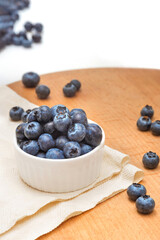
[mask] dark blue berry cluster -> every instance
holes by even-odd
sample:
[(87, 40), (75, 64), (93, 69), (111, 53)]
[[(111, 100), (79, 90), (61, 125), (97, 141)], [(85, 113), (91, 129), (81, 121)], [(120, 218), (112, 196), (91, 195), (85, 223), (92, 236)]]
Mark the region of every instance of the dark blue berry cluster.
[[(42, 38), (41, 34), (43, 30), (43, 25), (40, 23), (33, 24), (27, 21), (24, 25), (24, 30), (21, 31), (17, 33), (14, 32), (14, 26), (15, 22), (19, 19), (19, 16), (18, 11), (26, 8), (30, 6), (30, 1), (28, 0), (0, 0), (0, 49), (12, 44), (16, 46), (22, 46), (26, 48), (30, 48), (31, 47), (33, 42), (37, 43), (41, 42), (41, 38)], [(30, 39), (28, 33), (28, 32), (32, 32), (32, 36)]]
[(10, 117), (13, 121), (17, 121), (21, 119), (24, 122), (17, 126), (16, 130), (16, 134), (17, 142), (21, 149), (27, 153), (35, 156), (40, 157), (52, 159), (56, 159), (73, 158), (83, 155), (91, 151), (101, 143), (102, 137), (102, 131), (100, 127), (96, 124), (92, 123), (88, 123), (88, 120), (85, 111), (77, 108), (70, 111), (66, 106), (62, 105), (56, 105), (51, 108), (47, 106), (43, 105), (34, 109), (25, 111), (19, 107), (13, 107), (10, 111)]
[(152, 118), (154, 114), (154, 110), (153, 110), (152, 106), (146, 105), (147, 106), (143, 107), (140, 113), (141, 113), (141, 117), (139, 118), (137, 122), (137, 126), (140, 131), (146, 131), (151, 130), (151, 131), (153, 135), (160, 136), (160, 120), (157, 120), (152, 123), (151, 118)]
[(154, 209), (155, 205), (155, 201), (148, 195), (146, 195), (146, 189), (143, 185), (136, 183), (134, 183), (128, 187), (127, 192), (128, 196), (132, 201), (136, 201), (136, 207), (138, 212), (143, 214), (147, 214), (151, 213)]
[(80, 90), (81, 86), (81, 82), (79, 80), (73, 79), (71, 82), (66, 84), (63, 88), (63, 92), (66, 97), (71, 97), (75, 96), (76, 92)]

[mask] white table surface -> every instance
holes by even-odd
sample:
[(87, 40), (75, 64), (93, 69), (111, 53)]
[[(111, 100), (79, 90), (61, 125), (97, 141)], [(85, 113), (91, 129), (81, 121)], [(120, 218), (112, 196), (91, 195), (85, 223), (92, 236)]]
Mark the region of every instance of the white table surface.
[(35, 22), (42, 22), (44, 25), (43, 44), (34, 44), (33, 49), (25, 49), (21, 47), (11, 46), (0, 52), (0, 85), (10, 83), (14, 81), (20, 80), (23, 74), (28, 71), (34, 71), (40, 74), (51, 72), (74, 69), (100, 67), (123, 67), (160, 68), (160, 4), (159, 0), (136, 0), (132, 1), (128, 0), (83, 0), (79, 1), (73, 0), (63, 0), (59, 1), (51, 0), (31, 0), (31, 5), (30, 9), (21, 12), (21, 20), (17, 22), (16, 27), (17, 31), (22, 29), (24, 22), (28, 20)]

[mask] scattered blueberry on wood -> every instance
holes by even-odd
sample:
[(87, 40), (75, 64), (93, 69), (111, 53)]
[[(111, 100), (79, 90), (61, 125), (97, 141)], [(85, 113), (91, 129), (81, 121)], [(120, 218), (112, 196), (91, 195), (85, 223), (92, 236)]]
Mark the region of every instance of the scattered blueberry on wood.
[(44, 99), (48, 98), (49, 94), (50, 94), (50, 90), (48, 86), (44, 85), (40, 85), (36, 87), (36, 93), (38, 98), (40, 99)]
[(149, 116), (147, 117), (152, 118), (154, 113), (154, 111), (152, 107), (153, 106), (146, 105), (146, 106), (142, 108), (141, 112), (141, 116)]
[(127, 190), (128, 197), (133, 201), (136, 201), (138, 197), (139, 197), (146, 194), (146, 189), (142, 184), (136, 183), (134, 183), (128, 187)]
[(151, 151), (150, 151), (146, 153), (145, 153), (142, 159), (143, 164), (145, 168), (150, 169), (154, 169), (158, 166), (159, 162), (159, 156), (155, 153)]
[(79, 91), (80, 87), (81, 89), (81, 84), (79, 80), (72, 80), (71, 82), (66, 84), (63, 88), (63, 92), (66, 97), (71, 97), (75, 96), (76, 92)]
[(37, 86), (40, 80), (40, 76), (36, 73), (34, 72), (29, 72), (25, 73), (22, 77), (22, 83), (23, 83), (25, 87), (29, 88), (33, 88)]
[(145, 195), (140, 197), (136, 200), (136, 207), (138, 212), (144, 214), (150, 214), (152, 211), (153, 213), (153, 211), (155, 207), (155, 203), (154, 199), (152, 199), (149, 195)]
[(152, 123), (150, 118), (147, 116), (143, 116), (139, 118), (137, 122), (137, 126), (140, 131), (148, 131), (150, 129), (151, 123)]

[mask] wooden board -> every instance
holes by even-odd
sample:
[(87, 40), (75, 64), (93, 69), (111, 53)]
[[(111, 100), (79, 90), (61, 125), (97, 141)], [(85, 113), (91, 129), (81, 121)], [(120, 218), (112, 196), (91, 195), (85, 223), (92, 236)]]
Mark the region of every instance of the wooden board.
[[(91, 69), (60, 72), (45, 75), (41, 76), (41, 83), (48, 85), (51, 89), (51, 94), (49, 99), (45, 100), (41, 100), (37, 99), (34, 89), (28, 89), (24, 87), (21, 82), (16, 82), (8, 86), (19, 94), (34, 103), (40, 105), (45, 105), (52, 106), (56, 104), (63, 104), (70, 108), (82, 108), (87, 112), (88, 118), (94, 120), (102, 126), (106, 134), (106, 144), (111, 147), (130, 155), (131, 159), (131, 163), (144, 170), (145, 176), (142, 182), (147, 187), (147, 192), (155, 199), (156, 205), (155, 211), (150, 215), (141, 215), (137, 213), (134, 202), (129, 201), (125, 191), (97, 206), (95, 208), (84, 213), (67, 221), (53, 231), (39, 238), (39, 240), (95, 240), (129, 240), (136, 240), (148, 239), (156, 240), (160, 239), (160, 229), (159, 225), (160, 217), (160, 166), (154, 170), (147, 170), (143, 168), (142, 161), (142, 157), (144, 153), (150, 150), (155, 152), (160, 156), (160, 137), (153, 136), (150, 132), (141, 132), (137, 130), (136, 123), (139, 116), (141, 108), (147, 104), (152, 105), (155, 111), (153, 121), (160, 118), (160, 70), (130, 69), (105, 69)], [(63, 96), (62, 87), (72, 79), (79, 79), (82, 83), (82, 90), (73, 98), (67, 98)]]

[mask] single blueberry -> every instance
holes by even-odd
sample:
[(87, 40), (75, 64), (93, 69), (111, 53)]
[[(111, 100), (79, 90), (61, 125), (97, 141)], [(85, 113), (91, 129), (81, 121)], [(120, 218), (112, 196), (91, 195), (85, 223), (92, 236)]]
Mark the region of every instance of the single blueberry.
[(137, 198), (141, 196), (146, 194), (146, 189), (143, 185), (136, 183), (134, 183), (127, 188), (127, 192), (128, 196), (131, 200), (136, 201)]
[(16, 138), (20, 140), (24, 140), (26, 138), (24, 134), (24, 129), (26, 125), (26, 123), (21, 123), (21, 124), (17, 126), (16, 131)]
[(65, 158), (62, 150), (61, 150), (57, 148), (52, 148), (48, 150), (46, 154), (46, 158), (51, 159), (64, 159)]
[(39, 151), (36, 156), (36, 157), (45, 158), (46, 158), (46, 153), (42, 151)]
[(69, 83), (65, 85), (63, 89), (63, 92), (66, 97), (73, 97), (77, 91), (77, 87), (76, 89), (75, 85), (71, 84), (73, 83)]
[(71, 85), (72, 84), (77, 88), (77, 92), (81, 87), (81, 82), (78, 80), (75, 79), (71, 81)]
[(73, 123), (80, 123), (86, 126), (84, 127), (87, 127), (88, 123), (88, 122), (86, 114), (81, 111), (74, 111), (73, 113), (72, 111), (71, 118)]
[(95, 147), (99, 145), (102, 139), (102, 131), (100, 127), (96, 124), (91, 123), (90, 125), (89, 123), (86, 129), (86, 134), (85, 139), (86, 143)]
[(152, 118), (153, 114), (154, 114), (154, 110), (153, 110), (152, 106), (146, 105), (146, 106), (142, 108), (141, 112), (141, 116), (149, 116), (147, 117)]
[(28, 112), (27, 118), (27, 122), (30, 122), (37, 121), (37, 114), (38, 108), (34, 108), (36, 109), (32, 109), (32, 110), (29, 114)]
[(22, 46), (24, 46), (26, 48), (31, 48), (32, 44), (32, 41), (27, 39), (23, 39), (22, 42)]
[(151, 123), (152, 123), (150, 118), (147, 116), (143, 116), (139, 118), (137, 122), (137, 126), (140, 131), (146, 131), (150, 129)]
[(91, 146), (83, 143), (80, 144), (81, 148), (81, 155), (83, 155), (93, 150)]
[(42, 34), (36, 33), (32, 35), (32, 38), (33, 42), (38, 43), (40, 43), (42, 38), (41, 35)]
[(23, 150), (23, 145), (24, 145), (26, 141), (29, 141), (27, 139), (21, 140), (22, 139), (17, 139), (17, 143), (22, 150)]
[(47, 133), (52, 134), (55, 130), (54, 124), (53, 121), (51, 121), (46, 123), (45, 123), (43, 127), (45, 133)]
[(53, 119), (55, 116), (56, 115), (60, 113), (69, 113), (69, 109), (65, 106), (61, 104), (59, 104), (54, 106), (51, 108)]
[(32, 110), (31, 109), (27, 109), (29, 110), (24, 111), (21, 116), (21, 120), (25, 123), (27, 122), (27, 117)]
[(86, 115), (85, 111), (83, 109), (77, 108), (75, 108), (71, 110), (70, 115), (72, 116), (78, 112), (78, 113), (82, 113), (81, 112), (85, 114)]
[(40, 76), (36, 73), (34, 72), (29, 72), (25, 73), (22, 77), (22, 81), (25, 87), (29, 88), (33, 88), (37, 86), (40, 80)]
[(40, 136), (38, 139), (38, 143), (40, 147), (41, 150), (45, 152), (46, 152), (51, 148), (55, 147), (55, 141), (50, 134), (46, 133), (45, 133), (41, 135)]
[(43, 25), (41, 23), (37, 23), (33, 26), (34, 28), (37, 32), (41, 33), (43, 29)]
[(60, 114), (62, 113), (58, 114), (55, 116), (53, 121), (54, 123), (55, 128), (59, 131), (64, 133), (65, 132), (69, 129), (68, 128), (72, 123), (72, 121), (70, 115), (68, 113)]
[(68, 130), (68, 136), (69, 140), (73, 141), (80, 142), (85, 138), (86, 133), (86, 129), (84, 125), (80, 123), (76, 123), (72, 125), (71, 125)]
[(19, 37), (23, 37), (22, 38), (27, 40), (27, 36), (25, 31), (20, 31), (18, 34)]
[(21, 120), (22, 113), (24, 112), (24, 109), (18, 106), (16, 106), (12, 108), (11, 109), (9, 113), (10, 117), (12, 121), (17, 121)]
[(25, 141), (25, 143), (23, 145), (22, 150), (29, 154), (34, 155), (35, 156), (39, 151), (39, 147), (37, 141), (33, 140), (28, 140), (30, 141)]
[(63, 150), (64, 145), (68, 142), (69, 142), (69, 141), (66, 136), (62, 136), (64, 135), (60, 136), (56, 139), (56, 147), (62, 150)]
[(153, 135), (159, 136), (160, 134), (160, 120), (157, 120), (151, 124), (151, 131)]
[(78, 142), (70, 141), (72, 142), (68, 142), (64, 145), (63, 150), (64, 154), (66, 158), (73, 158), (77, 157), (81, 155), (81, 148), (79, 143)]
[(45, 123), (51, 120), (52, 116), (52, 114), (51, 110), (48, 106), (44, 105), (43, 105), (39, 107), (36, 112), (36, 118), (38, 122), (42, 122)]
[(39, 99), (44, 99), (48, 98), (48, 97), (50, 93), (50, 89), (45, 85), (40, 85), (36, 87), (36, 93)]
[(155, 202), (154, 199), (152, 199), (149, 195), (145, 195), (140, 197), (136, 200), (136, 207), (139, 213), (145, 214), (149, 214), (153, 211), (155, 206)]
[(35, 122), (29, 122), (31, 123), (27, 123), (24, 130), (24, 136), (25, 134), (26, 138), (31, 139), (36, 139), (43, 133), (43, 129), (41, 125), (39, 124), (41, 123)]
[(12, 21), (14, 21), (14, 22), (18, 20), (19, 18), (19, 13), (18, 15), (17, 11), (16, 11), (12, 13), (11, 16)]
[(151, 151), (150, 151), (146, 153), (145, 153), (142, 160), (143, 162), (144, 167), (149, 169), (153, 169), (157, 167), (159, 163), (159, 156), (155, 153)]
[(30, 32), (32, 30), (33, 26), (34, 25), (30, 22), (26, 22), (24, 25), (25, 30), (28, 32)]

